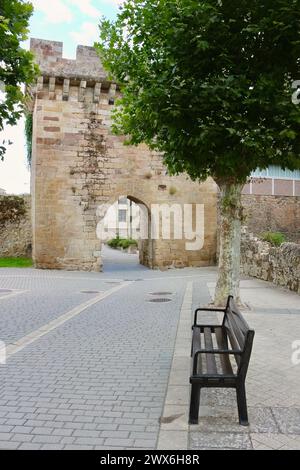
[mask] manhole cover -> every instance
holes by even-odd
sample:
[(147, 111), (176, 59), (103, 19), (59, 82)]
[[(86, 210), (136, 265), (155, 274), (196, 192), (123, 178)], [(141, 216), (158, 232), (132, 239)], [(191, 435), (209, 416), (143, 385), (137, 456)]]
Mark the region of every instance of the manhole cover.
[(164, 296), (173, 295), (173, 293), (171, 292), (165, 291), (161, 291), (163, 292), (153, 292), (149, 293), (150, 295), (157, 296)]
[(81, 292), (81, 293), (88, 294), (98, 294), (102, 292), (100, 291), (86, 290), (82, 291)]
[(172, 300), (168, 298), (155, 298), (153, 299), (148, 300), (148, 302), (159, 303), (169, 302)]
[(11, 289), (0, 289), (0, 293), (8, 293), (13, 292)]

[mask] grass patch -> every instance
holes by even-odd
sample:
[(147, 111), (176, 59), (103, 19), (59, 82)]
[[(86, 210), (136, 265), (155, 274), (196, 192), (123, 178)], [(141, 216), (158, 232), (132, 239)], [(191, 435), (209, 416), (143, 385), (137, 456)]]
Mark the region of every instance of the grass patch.
[(286, 241), (285, 235), (279, 232), (263, 232), (260, 237), (261, 239), (270, 243), (274, 246), (279, 246)]
[(14, 267), (30, 267), (34, 264), (33, 263), (31, 258), (20, 258), (8, 257), (6, 258), (0, 258), (0, 268), (9, 267), (13, 268)]

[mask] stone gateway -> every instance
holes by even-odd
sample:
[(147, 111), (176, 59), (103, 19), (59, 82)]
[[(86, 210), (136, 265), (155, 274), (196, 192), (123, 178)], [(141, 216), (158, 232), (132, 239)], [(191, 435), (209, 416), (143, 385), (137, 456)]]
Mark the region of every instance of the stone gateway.
[(30, 90), (33, 119), (32, 171), (33, 258), (36, 268), (98, 271), (102, 268), (101, 245), (96, 230), (99, 219), (98, 207), (104, 204), (112, 204), (121, 196), (143, 204), (150, 209), (152, 204), (204, 204), (204, 244), (201, 250), (185, 250), (185, 239), (163, 238), (143, 240), (140, 251), (140, 262), (152, 268), (195, 266), (207, 266), (215, 263), (217, 218), (217, 187), (211, 178), (202, 184), (192, 181), (185, 175), (173, 177), (169, 176), (160, 156), (143, 145), (136, 147), (124, 146), (124, 137), (113, 135), (111, 128), (111, 112), (119, 95), (118, 87), (109, 81), (94, 48), (78, 46), (76, 60), (65, 59), (62, 54), (63, 44), (59, 42), (31, 39), (31, 50), (35, 55), (41, 74), (35, 87)]

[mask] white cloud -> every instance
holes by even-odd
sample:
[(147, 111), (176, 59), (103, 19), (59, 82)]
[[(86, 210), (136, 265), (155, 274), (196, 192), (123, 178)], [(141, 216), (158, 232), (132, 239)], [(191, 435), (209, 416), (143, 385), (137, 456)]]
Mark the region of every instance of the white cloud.
[(97, 23), (85, 22), (81, 25), (81, 27), (79, 31), (74, 31), (69, 33), (71, 37), (76, 43), (77, 44), (90, 46), (94, 44), (94, 42), (98, 40), (99, 38), (99, 31)]
[(91, 0), (68, 0), (68, 3), (77, 7), (81, 12), (82, 13), (88, 16), (97, 18), (101, 16), (102, 13), (92, 4)]
[(125, 1), (126, 0), (103, 0), (107, 3), (111, 3), (118, 6), (122, 5)]
[(63, 0), (53, 0), (49, 1), (45, 0), (31, 0), (31, 2), (34, 6), (35, 10), (44, 13), (46, 21), (56, 24), (60, 23), (71, 22), (73, 18), (72, 10), (67, 6)]

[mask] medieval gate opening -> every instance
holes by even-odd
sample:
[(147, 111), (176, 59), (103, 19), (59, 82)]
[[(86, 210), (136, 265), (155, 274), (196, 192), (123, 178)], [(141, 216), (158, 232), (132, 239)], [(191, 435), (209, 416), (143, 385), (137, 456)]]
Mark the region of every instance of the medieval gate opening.
[[(110, 206), (107, 209), (104, 217), (102, 217), (106, 207), (99, 207), (101, 219), (97, 227), (97, 234), (98, 238), (101, 242), (101, 256), (104, 270), (106, 266), (106, 256), (112, 257), (112, 253), (107, 250), (107, 246), (111, 246), (110, 242), (115, 242), (118, 240), (127, 242), (131, 241), (137, 243), (124, 247), (120, 244), (118, 247), (113, 244), (113, 248), (123, 250), (131, 255), (131, 257), (123, 256), (125, 260), (129, 261), (139, 263), (145, 266), (152, 267), (152, 254), (155, 242), (151, 236), (151, 214), (149, 209), (143, 202), (128, 195), (129, 196), (121, 196)], [(112, 258), (122, 262), (122, 255), (115, 256)]]
[(113, 205), (122, 195), (135, 202), (142, 202), (150, 211), (153, 206), (162, 205), (169, 207), (204, 206), (204, 222), (203, 244), (202, 248), (186, 249), (186, 241), (177, 237), (165, 237), (159, 234), (156, 239), (143, 242), (141, 263), (153, 268), (214, 265), (216, 252), (217, 200), (217, 187), (211, 179), (201, 184), (192, 181), (185, 175), (170, 177), (160, 155), (151, 151), (144, 144), (137, 147), (124, 146), (124, 137), (113, 135), (111, 131), (111, 113), (116, 98), (120, 95), (117, 86), (109, 81), (94, 48), (78, 46), (76, 60), (64, 59), (62, 54), (63, 44), (59, 42), (31, 39), (31, 50), (35, 55), (41, 74), (35, 87), (31, 90), (33, 119), (32, 186), (33, 209), (33, 255), (35, 266), (39, 268), (101, 271), (101, 240), (98, 236), (97, 226), (104, 216), (99, 208)]

